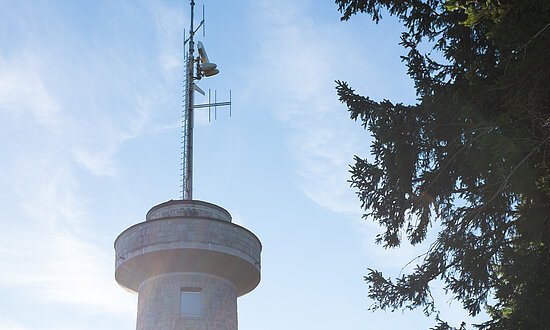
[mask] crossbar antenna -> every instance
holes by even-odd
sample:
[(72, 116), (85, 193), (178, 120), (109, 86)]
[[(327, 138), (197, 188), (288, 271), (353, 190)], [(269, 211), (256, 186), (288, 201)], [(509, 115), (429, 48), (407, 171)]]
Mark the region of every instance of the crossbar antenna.
[(198, 41), (196, 46), (198, 54), (196, 58), (194, 53), (195, 49), (194, 37), (197, 31), (202, 27), (204, 37), (205, 33), (204, 4), (202, 19), (198, 26), (194, 28), (194, 14), (195, 0), (190, 0), (191, 12), (191, 16), (189, 34), (188, 38), (184, 39), (183, 48), (185, 67), (184, 90), (184, 97), (182, 133), (182, 188), (181, 192), (183, 200), (193, 200), (193, 140), (194, 118), (194, 109), (209, 107), (209, 120), (210, 118), (210, 108), (214, 107), (216, 116), (217, 106), (227, 106), (231, 107), (231, 92), (229, 102), (217, 102), (217, 97), (215, 93), (215, 103), (210, 103), (210, 89), (209, 92), (209, 102), (205, 104), (194, 105), (194, 92), (196, 91), (205, 96), (205, 92), (195, 83), (204, 77), (210, 77), (219, 73), (217, 65), (209, 61), (205, 48), (202, 42)]

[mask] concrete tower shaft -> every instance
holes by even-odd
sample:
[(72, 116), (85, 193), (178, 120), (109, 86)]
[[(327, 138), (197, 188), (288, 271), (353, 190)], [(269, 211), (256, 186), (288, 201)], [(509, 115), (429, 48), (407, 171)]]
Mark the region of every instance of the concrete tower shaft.
[(221, 207), (206, 202), (191, 200), (177, 200), (163, 203), (152, 208), (147, 214), (145, 221), (132, 226), (120, 234), (115, 243), (116, 260), (115, 265), (115, 278), (120, 285), (131, 291), (138, 292), (138, 304), (137, 329), (237, 329), (237, 308), (236, 299), (254, 289), (260, 281), (260, 263), (261, 243), (255, 235), (246, 229), (232, 223), (230, 214)]

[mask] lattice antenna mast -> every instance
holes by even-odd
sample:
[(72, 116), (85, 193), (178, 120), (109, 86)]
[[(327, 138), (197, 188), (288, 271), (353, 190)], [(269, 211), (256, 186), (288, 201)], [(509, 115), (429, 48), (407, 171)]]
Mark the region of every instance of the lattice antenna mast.
[[(195, 48), (194, 36), (198, 30), (202, 27), (204, 36), (204, 27), (205, 23), (204, 16), (204, 5), (203, 8), (203, 17), (196, 29), (194, 26), (194, 14), (195, 0), (190, 0), (191, 14), (189, 36), (184, 42), (185, 81), (184, 86), (184, 98), (182, 152), (182, 200), (193, 200), (193, 139), (194, 117), (194, 109), (208, 107), (210, 116), (210, 108), (214, 107), (216, 110), (218, 106), (231, 106), (231, 91), (229, 102), (210, 102), (210, 90), (209, 93), (209, 103), (197, 105), (194, 104), (194, 90), (204, 95), (206, 94), (197, 86), (195, 82), (203, 77), (208, 77), (216, 75), (219, 71), (216, 64), (210, 62), (202, 42), (198, 41), (197, 46), (198, 56), (195, 58), (194, 52)], [(187, 51), (185, 47), (187, 44)]]
[[(192, 200), (192, 189), (193, 155), (192, 151), (193, 147), (193, 104), (194, 100), (193, 96), (194, 74), (194, 36), (195, 32), (193, 24), (194, 22), (194, 8), (195, 4), (194, 0), (191, 0), (191, 15), (189, 37), (184, 43), (185, 65), (186, 66), (185, 75), (184, 106), (183, 131), (183, 136), (182, 171), (183, 179), (182, 195), (182, 199), (187, 200)], [(185, 44), (188, 43), (188, 53), (185, 52)]]

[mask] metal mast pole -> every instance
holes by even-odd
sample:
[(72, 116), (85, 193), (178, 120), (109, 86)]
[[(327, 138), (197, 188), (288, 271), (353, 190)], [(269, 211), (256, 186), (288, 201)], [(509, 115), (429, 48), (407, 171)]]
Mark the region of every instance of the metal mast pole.
[(193, 38), (195, 33), (193, 24), (194, 18), (194, 8), (195, 4), (194, 0), (191, 0), (191, 18), (189, 34), (188, 57), (187, 55), (186, 72), (185, 101), (184, 130), (183, 163), (183, 179), (182, 200), (192, 200), (193, 160), (193, 122), (194, 116), (193, 111), (194, 77), (194, 42)]

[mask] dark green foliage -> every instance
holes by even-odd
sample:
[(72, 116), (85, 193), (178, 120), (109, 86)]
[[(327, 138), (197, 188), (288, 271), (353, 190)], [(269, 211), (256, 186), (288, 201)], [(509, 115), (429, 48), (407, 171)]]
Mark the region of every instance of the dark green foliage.
[[(407, 53), (403, 58), (417, 91), (418, 103), (410, 106), (388, 101), (377, 102), (358, 94), (344, 82), (337, 81), (338, 96), (349, 108), (352, 119), (360, 121), (373, 135), (372, 162), (357, 156), (351, 170), (351, 185), (357, 189), (365, 214), (381, 224), (385, 231), (376, 240), (387, 247), (399, 247), (403, 236), (413, 244), (421, 243), (435, 221), (440, 229), (422, 261), (411, 274), (392, 280), (372, 269), (366, 277), (370, 287), (369, 296), (375, 300), (374, 308), (395, 309), (422, 307), (428, 314), (434, 311), (429, 282), (439, 278), (446, 284), (445, 289), (473, 315), (479, 313), (492, 294), (498, 303), (487, 308), (493, 320), (479, 327), (489, 329), (550, 329), (550, 181), (550, 0), (337, 0), (344, 21), (363, 11), (377, 21), (385, 14), (397, 16), (405, 26), (401, 42)], [(438, 55), (439, 61), (420, 50), (427, 42)], [(441, 320), (435, 329), (452, 329)]]

